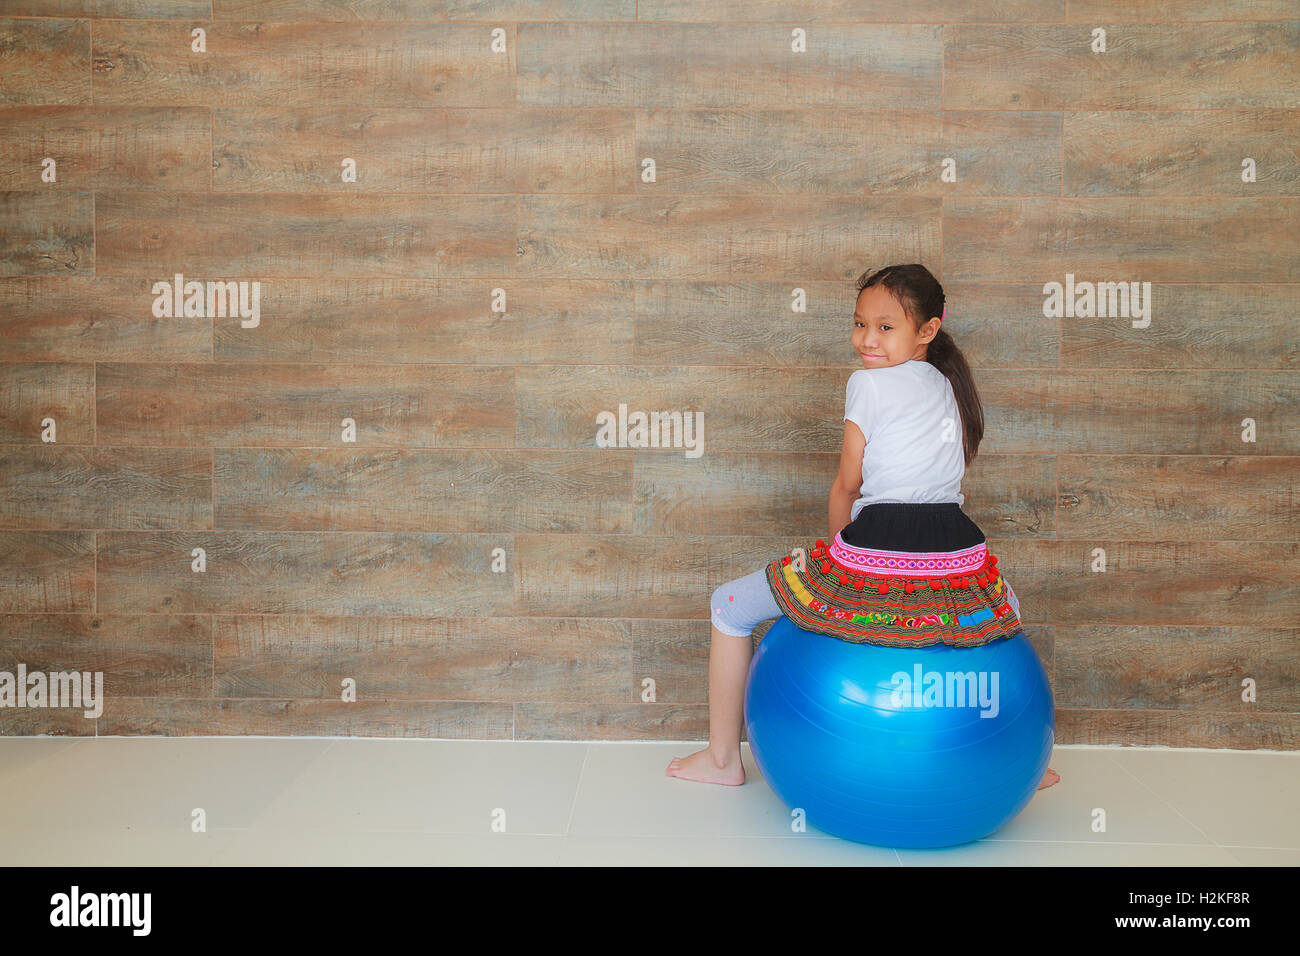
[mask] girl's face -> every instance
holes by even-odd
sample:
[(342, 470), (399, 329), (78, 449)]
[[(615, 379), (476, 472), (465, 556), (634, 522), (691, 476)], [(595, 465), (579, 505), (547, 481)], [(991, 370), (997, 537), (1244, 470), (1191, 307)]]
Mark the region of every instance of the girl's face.
[(878, 368), (898, 365), (910, 360), (924, 360), (927, 345), (940, 330), (940, 318), (932, 317), (917, 331), (897, 300), (882, 285), (865, 288), (859, 293), (853, 320), (852, 345), (865, 368)]

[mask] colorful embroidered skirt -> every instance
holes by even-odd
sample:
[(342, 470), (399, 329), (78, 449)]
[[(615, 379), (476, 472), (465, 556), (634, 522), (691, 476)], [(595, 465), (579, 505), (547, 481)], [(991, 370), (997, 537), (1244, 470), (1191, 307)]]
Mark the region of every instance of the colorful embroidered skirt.
[(804, 562), (788, 555), (766, 565), (766, 576), (774, 598), (784, 613), (799, 627), (852, 642), (904, 647), (943, 643), (959, 647), (976, 646), (1012, 636), (1022, 629), (1019, 617), (1009, 602), (995, 556), (988, 551), (983, 534), (957, 503), (881, 503), (864, 505), (857, 518), (839, 532), (829, 546), (819, 538)]

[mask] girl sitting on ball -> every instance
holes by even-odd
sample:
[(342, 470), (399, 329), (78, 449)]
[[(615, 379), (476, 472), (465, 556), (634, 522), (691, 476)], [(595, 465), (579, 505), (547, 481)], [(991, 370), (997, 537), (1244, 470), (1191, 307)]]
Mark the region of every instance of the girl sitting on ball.
[[(785, 613), (800, 628), (853, 642), (902, 647), (943, 643), (964, 648), (1007, 638), (1021, 631), (1018, 600), (1000, 573), (979, 527), (962, 511), (961, 479), (983, 436), (982, 409), (968, 363), (941, 322), (946, 314), (944, 289), (923, 265), (894, 265), (860, 277), (851, 343), (863, 367), (850, 374), (846, 390), (844, 438), (839, 470), (829, 496), (829, 545), (821, 539), (805, 554), (778, 558), (759, 570), (717, 587), (711, 601), (712, 636), (709, 669), (710, 736), (707, 748), (670, 762), (666, 774), (684, 779), (729, 785), (744, 784), (740, 739), (754, 626)], [(1060, 778), (1049, 768), (1038, 789), (1052, 785)]]

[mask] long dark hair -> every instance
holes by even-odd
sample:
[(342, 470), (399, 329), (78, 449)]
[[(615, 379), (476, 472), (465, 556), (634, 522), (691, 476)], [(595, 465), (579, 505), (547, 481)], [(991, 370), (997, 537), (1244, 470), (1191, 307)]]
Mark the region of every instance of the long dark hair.
[[(942, 328), (926, 346), (925, 360), (941, 371), (951, 384), (961, 417), (965, 463), (969, 465), (976, 454), (984, 432), (982, 407), (971, 370), (962, 352), (946, 329)], [(915, 263), (888, 266), (873, 272), (864, 272), (855, 283), (858, 291), (881, 284), (898, 301), (917, 331), (932, 317), (944, 315), (945, 295), (942, 286), (925, 266)]]

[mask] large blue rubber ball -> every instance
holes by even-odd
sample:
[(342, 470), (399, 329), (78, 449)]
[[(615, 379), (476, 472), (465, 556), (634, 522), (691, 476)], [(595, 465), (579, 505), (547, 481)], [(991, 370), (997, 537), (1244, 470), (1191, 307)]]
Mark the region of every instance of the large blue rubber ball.
[(1045, 772), (1054, 742), (1054, 703), (1047, 676), (1038, 655), (1023, 632), (977, 647), (957, 648), (941, 644), (913, 649), (853, 643), (801, 629), (783, 615), (773, 624), (753, 654), (745, 692), (745, 727), (755, 761), (766, 782), (788, 807), (803, 809), (807, 825), (848, 840), (895, 848), (931, 848), (963, 844), (988, 836), (1013, 819), (1031, 800)]

